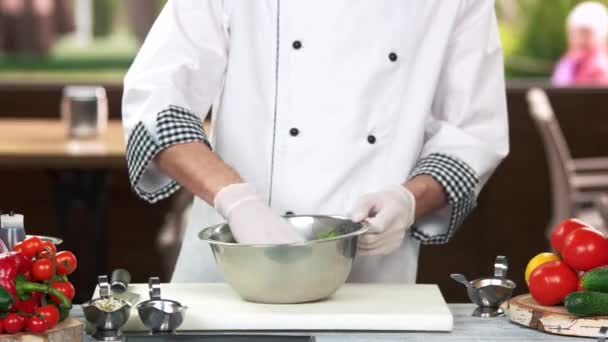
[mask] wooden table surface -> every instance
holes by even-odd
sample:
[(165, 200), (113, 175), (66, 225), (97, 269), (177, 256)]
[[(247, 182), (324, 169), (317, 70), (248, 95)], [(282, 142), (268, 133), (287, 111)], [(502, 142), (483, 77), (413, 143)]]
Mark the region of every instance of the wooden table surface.
[(78, 169), (82, 168), (91, 169), (114, 169), (126, 167), (124, 134), (120, 120), (110, 120), (107, 130), (104, 135), (96, 139), (88, 140), (72, 140), (68, 139), (66, 126), (58, 119), (0, 119), (0, 167), (7, 168), (37, 168), (60, 169)]

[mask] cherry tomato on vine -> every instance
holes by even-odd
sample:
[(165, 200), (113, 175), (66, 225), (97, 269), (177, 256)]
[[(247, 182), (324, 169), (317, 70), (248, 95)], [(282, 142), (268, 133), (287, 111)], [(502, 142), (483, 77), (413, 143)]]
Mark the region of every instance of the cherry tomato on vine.
[(44, 251), (40, 253), (39, 252), (38, 259), (43, 259), (52, 260), (51, 254), (47, 251)]
[(47, 328), (49, 329), (53, 327), (59, 322), (60, 318), (60, 313), (58, 309), (55, 305), (49, 304), (46, 305), (41, 307), (37, 309), (36, 310), (36, 314), (40, 315), (41, 317), (45, 319), (48, 324)]
[(48, 249), (54, 254), (58, 253), (57, 252), (57, 249), (54, 243), (53, 243), (49, 241), (42, 241), (42, 246), (43, 252), (40, 253), (42, 253)]
[(51, 260), (45, 259), (38, 259), (33, 263), (32, 270), (32, 276), (34, 280), (41, 281), (46, 281), (52, 279), (53, 275), (54, 275), (53, 270), (53, 264)]
[[(51, 287), (55, 288), (70, 300), (74, 299), (75, 293), (75, 289), (73, 285), (69, 282), (67, 281), (56, 281), (51, 284)], [(50, 295), (51, 299), (57, 304), (61, 304), (61, 300), (56, 297), (52, 295)]]
[(31, 258), (35, 257), (38, 253), (42, 251), (42, 242), (39, 237), (32, 236), (25, 239), (25, 240), (21, 242), (23, 251), (22, 252), (27, 256)]
[(77, 265), (77, 260), (75, 256), (72, 252), (66, 251), (61, 251), (56, 254), (57, 274), (62, 275), (68, 275), (72, 273), (76, 269)]
[(15, 313), (9, 313), (5, 318), (3, 322), (4, 324), (4, 331), (5, 331), (10, 334), (14, 334), (23, 331), (23, 330), (25, 326), (25, 318)]
[(38, 334), (42, 333), (47, 330), (48, 326), (48, 322), (43, 318), (35, 315), (28, 318), (26, 324), (27, 330), (33, 333)]
[(12, 249), (12, 251), (23, 253), (24, 252), (23, 248), (23, 244), (20, 242), (16, 244), (15, 244)]

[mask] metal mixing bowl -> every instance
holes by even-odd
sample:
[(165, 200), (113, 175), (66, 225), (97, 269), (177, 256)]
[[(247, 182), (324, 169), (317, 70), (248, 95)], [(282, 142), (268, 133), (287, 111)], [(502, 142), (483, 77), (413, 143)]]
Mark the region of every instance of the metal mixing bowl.
[[(199, 235), (200, 239), (210, 243), (214, 256), (226, 280), (243, 299), (255, 302), (276, 304), (299, 303), (320, 300), (331, 296), (346, 280), (350, 273), (357, 248), (358, 237), (367, 230), (364, 226), (342, 217), (328, 216), (288, 216), (284, 217), (308, 240), (304, 243), (285, 245), (248, 245), (236, 243), (227, 224), (221, 224), (204, 229)], [(335, 238), (319, 239), (331, 232), (335, 232)]]

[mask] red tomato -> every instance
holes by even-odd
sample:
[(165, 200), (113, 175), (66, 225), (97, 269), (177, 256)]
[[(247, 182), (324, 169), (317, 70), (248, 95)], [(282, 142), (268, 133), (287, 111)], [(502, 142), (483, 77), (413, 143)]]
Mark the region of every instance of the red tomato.
[(563, 246), (564, 240), (568, 234), (580, 228), (589, 227), (585, 223), (577, 219), (567, 219), (558, 224), (553, 230), (550, 237), (552, 249), (556, 252), (561, 253)]
[(35, 315), (30, 317), (29, 318), (26, 323), (27, 330), (33, 333), (38, 334), (42, 333), (47, 330), (48, 326), (48, 325), (47, 321), (43, 318)]
[(0, 333), (1, 335), (4, 330), (4, 319), (0, 319)]
[(42, 241), (37, 237), (34, 236), (26, 238), (24, 241), (21, 242), (23, 251), (23, 253), (27, 256), (31, 258), (35, 257), (38, 253), (42, 251)]
[(12, 249), (12, 251), (19, 252), (23, 253), (23, 245), (20, 241), (19, 243), (15, 244)]
[(41, 281), (46, 281), (51, 279), (54, 275), (53, 270), (53, 264), (51, 260), (45, 259), (38, 259), (33, 263), (32, 270), (32, 276), (34, 280)]
[(68, 275), (72, 273), (76, 269), (77, 265), (77, 260), (75, 256), (72, 252), (66, 251), (61, 251), (56, 254), (57, 274), (62, 275)]
[(49, 252), (45, 250), (46, 251), (44, 251), (40, 253), (39, 252), (38, 259), (46, 259), (51, 260), (52, 258), (50, 253)]
[[(75, 289), (73, 285), (69, 282), (67, 281), (64, 282), (62, 281), (52, 282), (51, 287), (52, 287), (56, 289), (60, 292), (70, 300), (74, 299), (75, 293)], [(61, 304), (61, 301), (56, 297), (52, 295), (51, 294), (51, 298), (56, 304)]]
[(3, 322), (4, 324), (4, 331), (5, 331), (10, 334), (14, 334), (23, 331), (23, 330), (25, 326), (25, 318), (15, 313), (9, 313), (5, 318)]
[(60, 318), (60, 313), (57, 307), (51, 304), (48, 304), (37, 309), (36, 312), (39, 315), (43, 318), (44, 318), (48, 325), (47, 328), (49, 329), (53, 327), (59, 322)]
[(54, 254), (58, 253), (57, 252), (56, 245), (49, 241), (42, 241), (42, 247), (43, 251), (47, 251), (47, 249), (51, 251)]
[(551, 306), (561, 303), (566, 296), (572, 292), (576, 291), (577, 287), (578, 279), (574, 271), (567, 266), (563, 261), (550, 261), (539, 266), (531, 273), (529, 281), (529, 289), (532, 296), (539, 304)]
[(592, 228), (581, 228), (572, 232), (565, 238), (562, 250), (562, 255), (563, 259), (568, 265), (577, 270), (587, 271), (600, 266), (604, 265), (608, 263), (608, 239), (600, 232)]

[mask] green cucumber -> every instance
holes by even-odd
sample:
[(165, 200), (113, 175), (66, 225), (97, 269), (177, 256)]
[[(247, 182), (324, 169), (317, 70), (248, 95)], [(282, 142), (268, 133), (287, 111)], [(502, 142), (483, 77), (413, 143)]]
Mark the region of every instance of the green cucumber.
[(608, 293), (588, 291), (578, 291), (570, 294), (564, 299), (565, 306), (568, 312), (579, 317), (598, 316), (608, 316)]
[(584, 274), (583, 278), (581, 280), (581, 284), (584, 289), (591, 291), (608, 293), (608, 267), (600, 267), (592, 270)]

